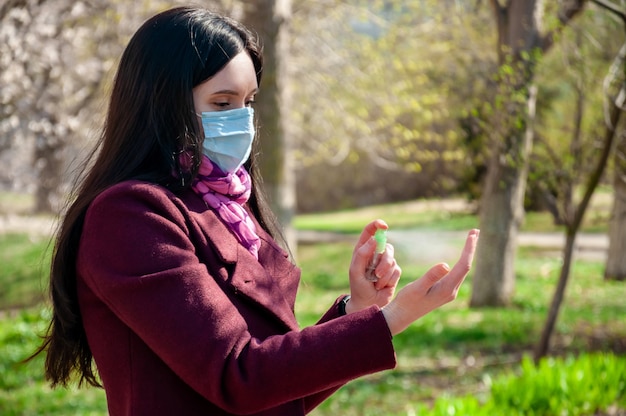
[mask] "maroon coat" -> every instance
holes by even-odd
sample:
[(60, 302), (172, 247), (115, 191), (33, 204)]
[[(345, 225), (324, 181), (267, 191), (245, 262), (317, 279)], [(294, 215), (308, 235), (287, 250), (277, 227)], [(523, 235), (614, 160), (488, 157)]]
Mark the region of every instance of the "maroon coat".
[(159, 186), (130, 180), (103, 192), (91, 205), (85, 219), (77, 260), (79, 302), (89, 343), (105, 388), (111, 415), (277, 415), (304, 415), (347, 381), (359, 376), (394, 367), (395, 359), (390, 333), (380, 309), (374, 306), (361, 312), (339, 317), (336, 302), (316, 326), (299, 329), (293, 312), (300, 271), (270, 237), (258, 227), (262, 242), (258, 261), (244, 248), (203, 200), (190, 191), (179, 197)]

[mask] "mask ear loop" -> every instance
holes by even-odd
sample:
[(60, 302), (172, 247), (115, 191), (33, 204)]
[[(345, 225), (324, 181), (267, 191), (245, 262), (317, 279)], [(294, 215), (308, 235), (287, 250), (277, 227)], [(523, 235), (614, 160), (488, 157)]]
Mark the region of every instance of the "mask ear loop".
[[(178, 177), (182, 187), (187, 186), (193, 178), (192, 172), (197, 172), (201, 163), (202, 157), (198, 158), (197, 148), (201, 144), (196, 142), (196, 140), (181, 140), (181, 136), (177, 136), (176, 140), (179, 150), (173, 152), (172, 156), (177, 169)], [(187, 127), (185, 130), (185, 135), (188, 139), (191, 137), (195, 137), (196, 132), (195, 132)], [(200, 130), (198, 133), (202, 135), (202, 123), (198, 126)], [(201, 118), (196, 112), (192, 111), (192, 113)], [(185, 143), (187, 144), (185, 148)]]
[[(185, 180), (185, 176), (182, 170), (182, 167), (179, 158), (177, 165), (181, 182), (181, 186), (183, 189), (186, 185)], [(180, 158), (180, 155), (182, 151), (178, 153)]]
[[(180, 180), (181, 187), (185, 187), (187, 185), (186, 176), (194, 169), (192, 168), (194, 157), (194, 153), (190, 151), (188, 147), (186, 149), (184, 146), (185, 141), (181, 139), (180, 135), (176, 137), (177, 146), (179, 150), (172, 152), (172, 158), (174, 163), (176, 167), (178, 179)], [(191, 134), (187, 130), (186, 135)]]
[[(184, 152), (183, 150), (174, 151), (171, 155), (172, 161), (176, 169), (172, 171), (173, 175), (179, 179), (181, 185), (184, 189), (186, 183), (185, 180), (185, 176), (182, 167), (181, 159)], [(177, 137), (177, 141), (179, 141), (178, 139)]]
[[(181, 187), (185, 188), (186, 184), (185, 178), (187, 173), (189, 173), (191, 168), (193, 164), (194, 157), (189, 155), (189, 150), (181, 149), (173, 153), (172, 157), (178, 171), (178, 176), (181, 183)], [(194, 111), (191, 112), (201, 120), (202, 120), (202, 115)], [(183, 170), (183, 161), (188, 170), (186, 174)], [(176, 140), (179, 144), (181, 141), (179, 135)], [(199, 124), (201, 129), (203, 128), (202, 123)], [(182, 160), (184, 157), (186, 160)]]

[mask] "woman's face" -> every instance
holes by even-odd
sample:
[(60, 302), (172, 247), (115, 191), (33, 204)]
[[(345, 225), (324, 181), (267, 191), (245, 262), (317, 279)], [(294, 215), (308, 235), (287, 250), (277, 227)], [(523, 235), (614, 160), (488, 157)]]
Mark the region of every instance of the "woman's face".
[(192, 89), (195, 111), (198, 115), (204, 112), (222, 111), (240, 108), (251, 105), (258, 90), (258, 86), (255, 69), (252, 61), (247, 52), (243, 51), (230, 60), (226, 66), (212, 77)]

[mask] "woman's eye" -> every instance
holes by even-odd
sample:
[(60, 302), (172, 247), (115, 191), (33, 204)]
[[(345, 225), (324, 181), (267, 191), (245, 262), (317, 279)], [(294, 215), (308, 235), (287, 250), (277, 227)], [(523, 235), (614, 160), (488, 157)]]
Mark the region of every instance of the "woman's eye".
[(253, 99), (250, 100), (249, 99), (246, 103), (246, 106), (249, 107), (255, 104), (257, 102)]
[(216, 107), (225, 108), (223, 107), (227, 107), (231, 104), (227, 102), (216, 102), (215, 105)]

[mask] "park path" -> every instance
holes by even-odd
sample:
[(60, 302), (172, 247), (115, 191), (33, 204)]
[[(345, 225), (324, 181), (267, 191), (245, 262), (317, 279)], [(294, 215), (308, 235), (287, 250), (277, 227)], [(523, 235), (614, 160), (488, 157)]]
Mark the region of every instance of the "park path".
[[(438, 261), (439, 257), (443, 261), (454, 262), (460, 254), (466, 234), (465, 232), (425, 232), (417, 230), (389, 231), (389, 239), (394, 245), (408, 251), (411, 256), (418, 259)], [(606, 260), (608, 248), (608, 236), (603, 234), (579, 233), (574, 244), (574, 258), (589, 260), (595, 260), (602, 261)], [(565, 241), (565, 235), (561, 233), (520, 232), (517, 241), (518, 247), (536, 247), (543, 250), (547, 254), (557, 257), (561, 256)]]
[(45, 237), (51, 235), (55, 231), (56, 223), (56, 218), (45, 216), (30, 216), (11, 214), (0, 215), (0, 234), (13, 233), (26, 233), (34, 237)]
[[(388, 241), (393, 244), (396, 250), (402, 250), (417, 260), (455, 262), (462, 248), (466, 232), (454, 231), (434, 231), (410, 229), (406, 230), (388, 230)], [(605, 261), (609, 245), (608, 235), (599, 233), (578, 233), (575, 243), (574, 252), (575, 258), (591, 260)], [(557, 257), (561, 255), (565, 242), (565, 233), (549, 232), (545, 233), (537, 232), (520, 232), (517, 241), (518, 246), (535, 247), (543, 249), (546, 253)], [(437, 210), (447, 212), (466, 212), (475, 209), (465, 199), (434, 199), (432, 200), (418, 200), (404, 204), (404, 209), (416, 212)], [(356, 237), (329, 232), (320, 232), (306, 230), (298, 232), (298, 240), (302, 243), (309, 243), (335, 241), (339, 240), (356, 241)]]
[[(388, 242), (393, 244), (396, 250), (401, 250), (417, 260), (455, 262), (461, 251), (466, 233), (458, 231), (399, 230), (388, 230)], [(575, 258), (603, 261), (606, 259), (608, 247), (608, 236), (604, 234), (579, 233), (575, 242), (574, 254)], [(565, 244), (565, 235), (560, 233), (521, 232), (518, 236), (517, 242), (519, 247), (538, 247), (548, 253), (559, 257)], [(357, 237), (353, 235), (340, 234), (329, 232), (319, 232), (305, 230), (298, 233), (299, 242), (306, 243), (340, 241), (356, 241)]]

